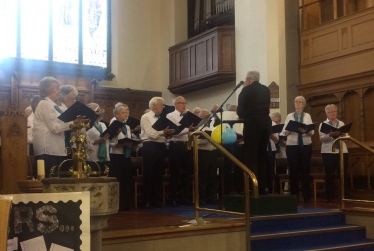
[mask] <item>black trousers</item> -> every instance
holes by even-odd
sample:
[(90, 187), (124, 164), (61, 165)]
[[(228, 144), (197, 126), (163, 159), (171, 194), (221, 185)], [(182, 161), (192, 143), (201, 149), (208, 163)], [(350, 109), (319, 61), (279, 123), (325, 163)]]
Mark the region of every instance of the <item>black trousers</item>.
[[(326, 176), (326, 199), (329, 201), (333, 199), (335, 192), (334, 176), (337, 174), (340, 176), (340, 154), (326, 153), (322, 153), (322, 158), (325, 170)], [(344, 174), (345, 179), (344, 180), (344, 184), (345, 192), (347, 192), (349, 188), (349, 182), (346, 176), (348, 164), (348, 153), (344, 153), (343, 155), (344, 159)]]
[[(236, 193), (242, 193), (244, 189), (244, 185), (243, 174), (242, 170), (234, 164), (231, 160), (224, 156), (223, 170), (223, 177), (221, 177), (221, 182), (223, 182), (224, 187), (223, 191), (225, 195)], [(236, 143), (235, 144), (223, 145), (226, 150), (232, 154), (240, 161), (245, 164), (244, 159), (244, 145), (240, 145)]]
[(192, 150), (188, 150), (186, 142), (170, 142), (169, 153), (170, 155), (169, 160), (170, 181), (169, 185), (170, 195), (171, 200), (178, 201), (178, 187), (180, 183), (180, 200), (184, 202), (191, 202), (191, 176), (193, 172), (193, 155)]
[(110, 154), (110, 162), (109, 177), (115, 177), (119, 183), (119, 209), (120, 211), (129, 209), (133, 208), (134, 195), (133, 190), (132, 176), (132, 172), (131, 159), (129, 158), (125, 158), (123, 154)]
[(148, 141), (143, 143), (143, 168), (144, 166), (143, 175), (144, 180), (143, 187), (143, 195), (145, 203), (152, 203), (161, 204), (162, 198), (162, 183), (163, 175), (165, 171), (165, 157), (166, 147), (164, 143), (161, 143)]
[(271, 118), (267, 115), (258, 115), (256, 116), (252, 116), (244, 120), (244, 155), (245, 165), (255, 174), (258, 181), (259, 191), (260, 193), (264, 193), (267, 185), (266, 175), (267, 151), (267, 147), (271, 130)]
[(205, 150), (200, 150), (199, 148), (198, 153), (199, 157), (198, 161), (199, 169), (199, 197), (201, 202), (205, 202), (207, 199), (211, 202), (217, 201), (217, 164), (218, 150), (211, 150), (213, 151)]
[(310, 164), (312, 152), (312, 144), (308, 145), (301, 146), (295, 145), (286, 145), (286, 151), (289, 168), (290, 184), (290, 191), (292, 195), (298, 195), (299, 179), (299, 175), (300, 177), (301, 185), (304, 201), (308, 201), (311, 199), (310, 186)]
[[(50, 173), (53, 166), (56, 166), (55, 171), (56, 172), (58, 171), (58, 167), (63, 161), (67, 159), (67, 156), (59, 156), (53, 155), (44, 154), (36, 156), (35, 157), (36, 162), (41, 159), (44, 160), (45, 170), (45, 177), (48, 178), (50, 177)], [(35, 178), (37, 178), (36, 176)]]

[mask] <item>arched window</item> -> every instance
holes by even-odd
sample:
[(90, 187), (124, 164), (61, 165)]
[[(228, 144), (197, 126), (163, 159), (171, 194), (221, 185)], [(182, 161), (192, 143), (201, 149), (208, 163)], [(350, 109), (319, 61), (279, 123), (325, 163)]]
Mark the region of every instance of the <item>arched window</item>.
[(111, 73), (111, 45), (110, 0), (0, 0), (0, 68), (12, 71), (29, 71), (51, 73), (78, 76), (88, 76), (103, 79), (109, 79), (113, 77)]

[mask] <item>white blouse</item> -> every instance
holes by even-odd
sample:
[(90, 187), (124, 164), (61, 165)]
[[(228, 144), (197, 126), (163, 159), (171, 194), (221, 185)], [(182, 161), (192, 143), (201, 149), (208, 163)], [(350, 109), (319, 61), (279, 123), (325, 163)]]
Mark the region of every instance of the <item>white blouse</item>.
[[(86, 136), (89, 138), (90, 144), (89, 142), (89, 146), (92, 150), (92, 151), (89, 156), (89, 154), (87, 154), (87, 160), (90, 161), (94, 161), (98, 162), (99, 160), (98, 156), (99, 144), (93, 144), (96, 139), (97, 141), (100, 137), (100, 133), (101, 134), (94, 126), (86, 132)], [(106, 161), (110, 161), (109, 148), (109, 141), (107, 138), (106, 143), (107, 157)], [(98, 123), (101, 125), (102, 129), (103, 132), (107, 129), (105, 124), (101, 122)]]
[(156, 130), (152, 128), (152, 126), (157, 120), (157, 118), (155, 118), (155, 114), (152, 110), (142, 116), (141, 119), (141, 138), (144, 142), (149, 141), (161, 143), (165, 143), (165, 137), (163, 131), (164, 130), (158, 131), (156, 131)]
[[(298, 145), (298, 133), (287, 131), (285, 129), (287, 126), (290, 120), (291, 120), (295, 121), (294, 117), (294, 113), (293, 112), (289, 114), (288, 114), (286, 118), (282, 132), (283, 132), (283, 135), (287, 136), (286, 146), (287, 145)], [(309, 145), (312, 143), (311, 138), (311, 137), (314, 133), (314, 130), (312, 130), (307, 133), (308, 134), (302, 134), (303, 144), (305, 145)], [(307, 124), (311, 124), (313, 123), (310, 115), (309, 114), (304, 112), (304, 118), (302, 123)]]
[[(109, 141), (110, 147), (110, 153), (113, 154), (124, 154), (124, 152), (123, 147), (121, 147), (115, 146), (118, 144), (118, 140), (125, 138), (131, 138), (130, 126), (126, 125), (127, 133), (125, 136), (121, 130), (120, 134), (116, 137), (113, 137), (113, 139)], [(111, 121), (113, 122), (114, 120), (112, 119)]]
[(58, 119), (60, 113), (53, 107), (57, 105), (51, 99), (47, 97), (40, 101), (35, 111), (34, 120), (33, 144), (34, 148), (34, 152), (35, 156), (44, 154), (60, 156), (66, 156), (65, 149), (65, 137), (64, 132), (70, 130), (69, 126), (70, 122), (65, 123)]
[[(321, 130), (322, 122), (319, 127), (319, 136), (322, 143), (321, 149), (321, 153), (334, 153), (338, 154), (340, 150), (338, 149), (337, 148), (335, 152), (332, 152), (332, 144), (335, 139), (331, 137), (327, 134), (325, 134), (320, 131)], [(348, 153), (348, 151), (345, 143), (343, 141), (343, 151), (344, 153)], [(339, 128), (345, 125), (344, 122), (340, 121), (339, 122), (338, 128)], [(328, 119), (322, 123), (328, 123), (329, 125), (329, 120)]]

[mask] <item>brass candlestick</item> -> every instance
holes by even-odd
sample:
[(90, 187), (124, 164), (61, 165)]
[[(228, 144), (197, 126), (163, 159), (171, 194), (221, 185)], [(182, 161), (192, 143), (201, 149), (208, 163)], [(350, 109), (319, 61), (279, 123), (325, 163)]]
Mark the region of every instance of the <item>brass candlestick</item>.
[[(75, 133), (70, 140), (70, 143), (75, 143), (76, 148), (65, 148), (68, 154), (72, 153), (72, 159), (68, 159), (63, 161), (58, 167), (57, 173), (55, 172), (56, 166), (52, 167), (51, 172), (51, 177), (55, 176), (62, 177), (82, 178), (86, 178), (91, 175), (100, 176), (100, 167), (95, 161), (91, 161), (97, 166), (97, 171), (93, 171), (90, 165), (87, 164), (86, 160), (87, 154), (90, 154), (91, 149), (85, 146), (89, 144), (89, 138), (81, 132), (84, 129), (90, 129), (90, 123), (84, 123), (82, 116), (77, 116), (78, 123), (71, 124), (70, 127), (72, 131), (75, 131)], [(70, 161), (73, 165), (69, 167), (68, 171), (62, 171), (63, 167), (70, 163)], [(107, 176), (109, 172), (109, 168), (106, 166), (105, 170), (104, 175)]]

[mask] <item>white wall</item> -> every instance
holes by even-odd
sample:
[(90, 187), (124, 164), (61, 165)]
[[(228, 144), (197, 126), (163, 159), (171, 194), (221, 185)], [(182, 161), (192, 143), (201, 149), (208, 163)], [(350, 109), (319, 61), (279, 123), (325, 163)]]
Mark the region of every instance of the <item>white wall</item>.
[[(280, 98), (281, 102), (280, 107), (286, 107), (286, 95), (285, 56), (285, 33), (284, 10), (284, 0), (239, 0), (235, 2), (235, 23), (236, 57), (236, 63), (237, 81), (241, 80), (245, 78), (246, 74), (249, 70), (258, 70), (260, 73), (260, 82), (267, 86), (273, 81), (279, 85), (280, 89)], [(279, 109), (271, 109), (271, 113), (279, 111)], [(283, 117), (286, 115), (286, 109), (284, 109)], [(237, 95), (241, 92), (238, 90)]]
[[(168, 48), (187, 39), (187, 1), (177, 0), (112, 0), (112, 71), (116, 76), (113, 81), (103, 81), (99, 84), (105, 86), (143, 90), (161, 91), (166, 103), (171, 104), (174, 97), (167, 89), (169, 81), (169, 55)], [(236, 0), (236, 25), (235, 29), (236, 37), (236, 53), (237, 81), (183, 95), (187, 100), (189, 109), (198, 106), (209, 109), (215, 103), (221, 104), (239, 81), (244, 79), (247, 71), (251, 69), (255, 69), (261, 72), (261, 83), (268, 85), (273, 81), (280, 85), (281, 105), (286, 102), (285, 73), (284, 8), (284, 0)], [(235, 104), (240, 90), (226, 103)]]
[[(204, 89), (186, 94), (183, 95), (188, 103), (187, 107), (190, 111), (197, 106), (203, 109), (211, 110), (211, 107), (215, 104), (221, 105), (229, 96), (233, 90), (235, 86), (235, 82), (230, 82), (224, 84)], [(236, 94), (234, 93), (226, 103), (223, 107), (223, 110), (227, 110), (226, 108), (226, 104), (237, 104), (236, 99)]]
[[(123, 88), (128, 88), (142, 90), (161, 91), (166, 94), (168, 79), (168, 48), (173, 45), (177, 41), (187, 39), (187, 28), (182, 32), (180, 26), (187, 27), (187, 8), (187, 3), (183, 4), (181, 1), (176, 4), (176, 0), (112, 0), (112, 72), (116, 76), (113, 81), (102, 81), (99, 85)], [(174, 32), (177, 28), (178, 32)]]

